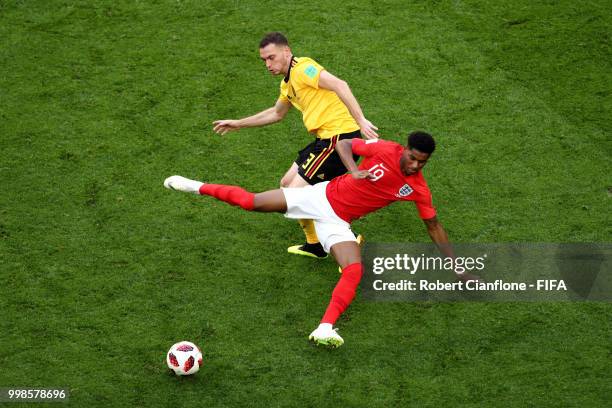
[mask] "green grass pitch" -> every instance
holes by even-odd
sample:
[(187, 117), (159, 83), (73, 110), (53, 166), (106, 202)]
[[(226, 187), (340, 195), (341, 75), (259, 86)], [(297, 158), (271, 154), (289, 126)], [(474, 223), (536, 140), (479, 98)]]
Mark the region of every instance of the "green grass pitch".
[[(273, 105), (278, 93), (278, 78), (270, 77), (259, 58), (256, 45), (264, 32), (285, 31), (296, 55), (313, 57), (331, 72), (348, 81), (367, 115), (385, 138), (401, 142), (410, 130), (423, 129), (434, 133), (440, 146), (425, 170), (441, 220), (455, 242), (612, 242), (611, 7), (607, 1), (355, 1), (351, 2), (129, 1), (1, 1), (0, 9), (0, 387), (68, 387), (71, 391), (69, 406), (98, 407), (214, 406), (377, 407), (610, 407), (612, 307), (607, 303), (451, 304), (365, 302), (358, 297), (337, 325), (347, 344), (336, 350), (321, 350), (307, 343), (307, 336), (316, 326), (339, 274), (332, 260), (319, 262), (286, 255), (286, 247), (303, 238), (297, 224), (276, 215), (246, 213), (211, 199), (171, 193), (161, 187), (165, 177), (175, 174), (259, 190), (275, 188), (299, 149), (310, 140), (295, 111), (278, 125), (219, 136), (212, 133), (212, 120), (242, 117)], [(355, 229), (377, 242), (429, 242), (414, 206), (397, 204), (356, 223)], [(178, 379), (168, 374), (163, 360), (168, 346), (181, 339), (193, 340), (203, 348), (204, 366), (195, 377)]]

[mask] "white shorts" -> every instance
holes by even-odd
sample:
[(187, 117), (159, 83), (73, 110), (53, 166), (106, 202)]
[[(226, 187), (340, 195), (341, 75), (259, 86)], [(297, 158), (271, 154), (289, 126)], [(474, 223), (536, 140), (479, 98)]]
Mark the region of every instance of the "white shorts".
[(307, 186), (300, 188), (282, 188), (287, 204), (287, 211), (284, 216), (291, 219), (313, 219), (315, 228), (318, 238), (324, 249), (328, 253), (333, 245), (340, 242), (349, 241), (357, 242), (356, 238), (350, 228), (350, 224), (338, 217), (327, 200), (326, 193), (326, 187), (329, 182), (322, 182), (317, 184)]

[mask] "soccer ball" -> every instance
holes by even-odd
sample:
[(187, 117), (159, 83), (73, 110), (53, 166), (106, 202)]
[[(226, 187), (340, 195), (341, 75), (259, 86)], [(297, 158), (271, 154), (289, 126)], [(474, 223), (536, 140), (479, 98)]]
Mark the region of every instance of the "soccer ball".
[(166, 361), (169, 368), (174, 371), (175, 374), (181, 376), (190, 375), (196, 373), (200, 368), (202, 364), (202, 354), (199, 348), (195, 344), (188, 341), (182, 341), (173, 345), (169, 350), (166, 357)]

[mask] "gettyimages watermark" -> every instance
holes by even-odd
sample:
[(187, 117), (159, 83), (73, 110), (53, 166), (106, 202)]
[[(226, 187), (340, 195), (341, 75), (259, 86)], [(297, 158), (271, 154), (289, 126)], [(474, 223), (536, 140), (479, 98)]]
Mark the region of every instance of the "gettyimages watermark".
[[(362, 299), (376, 301), (606, 301), (612, 301), (612, 243), (570, 244), (453, 244), (455, 258), (445, 257), (434, 244), (398, 244), (366, 243), (363, 253), (364, 275), (361, 284)], [(457, 274), (467, 274), (479, 279), (467, 281), (459, 279)]]

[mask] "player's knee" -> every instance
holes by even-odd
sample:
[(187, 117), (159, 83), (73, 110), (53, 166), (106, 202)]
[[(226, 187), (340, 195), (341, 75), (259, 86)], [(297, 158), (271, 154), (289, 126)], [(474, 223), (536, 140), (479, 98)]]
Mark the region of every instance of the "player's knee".
[(298, 172), (292, 179), (288, 180), (287, 186), (285, 187), (294, 188), (301, 188), (309, 185), (309, 184)]
[(283, 188), (287, 188), (292, 186), (292, 184), (294, 177), (293, 175), (285, 175), (281, 178), (280, 183), (280, 187)]

